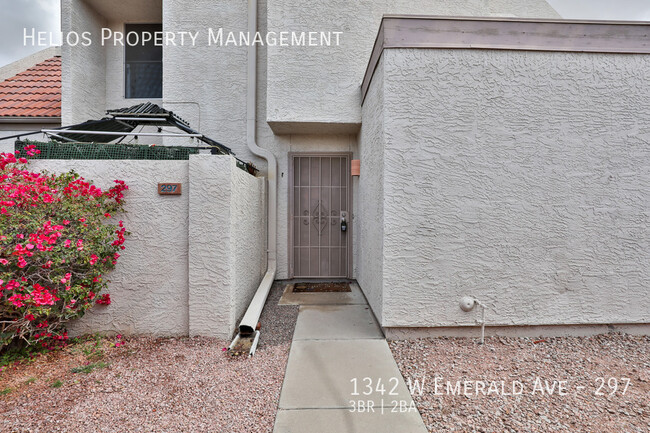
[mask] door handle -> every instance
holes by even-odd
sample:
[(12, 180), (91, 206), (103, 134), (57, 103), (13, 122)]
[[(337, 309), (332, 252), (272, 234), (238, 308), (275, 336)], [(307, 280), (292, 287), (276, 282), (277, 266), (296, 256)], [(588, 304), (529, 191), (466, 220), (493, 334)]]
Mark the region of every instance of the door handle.
[(342, 232), (346, 232), (348, 227), (347, 226), (347, 212), (343, 211), (341, 213), (341, 230)]

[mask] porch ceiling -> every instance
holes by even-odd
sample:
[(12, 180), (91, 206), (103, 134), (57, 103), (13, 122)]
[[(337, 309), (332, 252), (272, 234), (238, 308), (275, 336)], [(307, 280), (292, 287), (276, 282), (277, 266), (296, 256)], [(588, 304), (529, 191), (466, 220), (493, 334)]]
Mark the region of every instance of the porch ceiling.
[(109, 1), (103, 0), (83, 0), (101, 15), (109, 22), (155, 23), (162, 22), (162, 0), (113, 0)]

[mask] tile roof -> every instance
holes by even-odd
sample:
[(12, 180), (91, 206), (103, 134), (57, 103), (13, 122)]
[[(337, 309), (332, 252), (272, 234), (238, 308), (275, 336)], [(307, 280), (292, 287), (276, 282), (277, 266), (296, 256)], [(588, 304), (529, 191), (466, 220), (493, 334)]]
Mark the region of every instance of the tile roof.
[(61, 117), (61, 57), (53, 57), (38, 64), (0, 83), (0, 117)]

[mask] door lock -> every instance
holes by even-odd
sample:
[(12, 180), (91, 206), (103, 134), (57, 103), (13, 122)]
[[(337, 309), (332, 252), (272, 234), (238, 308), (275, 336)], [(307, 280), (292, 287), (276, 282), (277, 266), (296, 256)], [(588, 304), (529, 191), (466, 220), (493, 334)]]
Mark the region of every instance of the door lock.
[(342, 232), (346, 232), (347, 230), (347, 213), (346, 211), (342, 211), (341, 214), (341, 230)]

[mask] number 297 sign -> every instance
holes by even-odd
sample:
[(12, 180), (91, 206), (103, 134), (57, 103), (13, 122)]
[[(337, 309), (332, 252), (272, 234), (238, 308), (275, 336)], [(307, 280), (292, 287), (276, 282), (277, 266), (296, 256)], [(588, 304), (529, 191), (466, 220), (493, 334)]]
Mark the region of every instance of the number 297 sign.
[(158, 183), (158, 194), (163, 195), (181, 195), (181, 183)]

